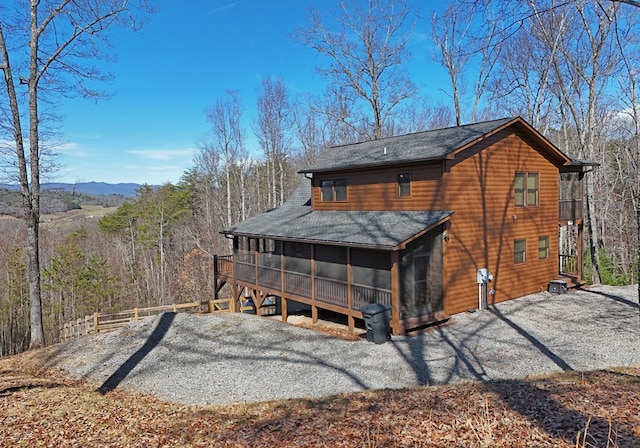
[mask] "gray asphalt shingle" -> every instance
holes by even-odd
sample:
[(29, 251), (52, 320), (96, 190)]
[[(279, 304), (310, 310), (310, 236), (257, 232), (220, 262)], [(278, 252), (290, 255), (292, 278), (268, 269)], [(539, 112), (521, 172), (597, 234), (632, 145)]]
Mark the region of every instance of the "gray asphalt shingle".
[[(309, 179), (304, 177), (300, 185), (284, 205), (236, 224), (221, 231), (223, 234), (335, 244), (374, 247), (390, 250), (417, 234), (449, 217), (453, 211), (313, 211), (311, 205), (311, 185)], [(373, 166), (415, 162), (442, 158), (511, 122), (513, 118), (502, 119), (375, 140), (349, 145), (327, 148), (320, 154), (316, 163), (300, 172), (307, 173), (337, 170), (345, 170)]]
[(349, 169), (390, 164), (407, 163), (444, 158), (449, 154), (499, 128), (514, 119), (512, 118), (495, 120), (455, 127), (446, 128), (368, 141), (347, 145), (331, 147), (323, 150), (314, 164), (300, 171), (302, 173), (308, 173)]
[(401, 243), (450, 216), (454, 212), (446, 211), (396, 212), (390, 211), (313, 211), (310, 204), (311, 190), (310, 180), (304, 178), (289, 200), (281, 207), (271, 210), (222, 230), (222, 233), (246, 236), (345, 245), (352, 245), (366, 247), (373, 247), (390, 250)]

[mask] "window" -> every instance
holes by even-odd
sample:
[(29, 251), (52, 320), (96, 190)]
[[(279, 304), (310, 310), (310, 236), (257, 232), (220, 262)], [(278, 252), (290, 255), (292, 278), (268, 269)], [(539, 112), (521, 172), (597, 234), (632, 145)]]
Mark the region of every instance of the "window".
[(346, 179), (336, 179), (334, 182), (334, 196), (336, 201), (346, 201), (347, 199), (347, 183)]
[(516, 173), (514, 182), (515, 206), (538, 206), (539, 186), (539, 173)]
[(538, 258), (541, 259), (545, 259), (549, 258), (549, 239), (548, 235), (543, 237), (539, 237), (538, 240)]
[(538, 206), (538, 185), (539, 175), (536, 173), (527, 173), (527, 206)]
[(401, 197), (410, 196), (411, 192), (410, 187), (411, 177), (410, 173), (399, 173), (397, 177), (398, 187), (398, 196)]
[(525, 263), (526, 259), (526, 240), (522, 239), (523, 240), (514, 240), (514, 264), (518, 264)]
[(321, 180), (321, 201), (347, 201), (347, 183), (346, 179), (332, 179), (330, 180)]

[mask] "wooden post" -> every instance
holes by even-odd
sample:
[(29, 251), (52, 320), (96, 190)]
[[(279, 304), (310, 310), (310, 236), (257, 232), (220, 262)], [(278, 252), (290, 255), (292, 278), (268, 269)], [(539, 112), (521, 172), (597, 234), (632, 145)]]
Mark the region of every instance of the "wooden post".
[(172, 310), (175, 314), (177, 312), (177, 308), (175, 303), (173, 303), (172, 306)]
[(94, 330), (96, 334), (99, 333), (99, 325), (98, 312), (94, 312), (93, 318), (94, 322)]
[(393, 251), (391, 254), (391, 281), (392, 301), (391, 322), (392, 334), (396, 335), (403, 334), (404, 332), (400, 324), (400, 290), (399, 265), (400, 251)]
[[(218, 255), (214, 254), (213, 259), (213, 266), (214, 288), (214, 299), (218, 299), (218, 274), (217, 276), (218, 270)], [(211, 312), (211, 302), (209, 305), (209, 312)]]
[(355, 327), (355, 323), (354, 318), (352, 314), (353, 310), (352, 278), (351, 255), (351, 248), (347, 246), (347, 263), (346, 267), (347, 271), (347, 307), (350, 313), (347, 315), (348, 323), (348, 328), (349, 332), (353, 332)]
[(134, 308), (134, 321), (138, 321), (139, 319), (138, 308), (136, 308), (138, 307)]
[(253, 254), (254, 266), (255, 279), (254, 283), (257, 287), (259, 284), (259, 255), (258, 248), (259, 240), (255, 239), (256, 245), (255, 250)]
[(311, 244), (311, 259), (310, 263), (311, 277), (311, 292), (312, 314), (312, 323), (317, 323), (318, 319), (318, 307), (316, 306), (315, 293), (315, 244)]
[(284, 249), (281, 255), (280, 271), (281, 307), (281, 311), (282, 321), (286, 323), (288, 316), (287, 305), (286, 307), (287, 302), (285, 296), (286, 292), (285, 291), (285, 270)]
[(582, 282), (583, 278), (583, 224), (582, 219), (578, 224), (577, 247), (577, 281)]

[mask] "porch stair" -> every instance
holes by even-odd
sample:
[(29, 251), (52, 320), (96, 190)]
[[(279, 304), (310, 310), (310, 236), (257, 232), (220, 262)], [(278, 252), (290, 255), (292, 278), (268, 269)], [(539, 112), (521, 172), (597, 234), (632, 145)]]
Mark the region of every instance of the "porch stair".
[(566, 274), (560, 274), (558, 278), (560, 280), (562, 280), (566, 282), (566, 286), (568, 290), (573, 289), (577, 289), (585, 285), (586, 283), (585, 281), (579, 278), (575, 275), (564, 273)]

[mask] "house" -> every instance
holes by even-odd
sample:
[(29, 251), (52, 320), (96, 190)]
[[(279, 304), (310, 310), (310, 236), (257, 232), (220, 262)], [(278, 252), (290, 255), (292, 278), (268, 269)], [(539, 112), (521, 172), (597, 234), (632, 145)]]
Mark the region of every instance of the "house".
[[(325, 149), (314, 165), (299, 171), (305, 177), (290, 199), (282, 206), (222, 230), (223, 235), (233, 239), (233, 255), (215, 257), (216, 294), (227, 284), (238, 301), (243, 293), (250, 297), (259, 312), (267, 297), (274, 296), (282, 303), (282, 318), (287, 319), (287, 303), (292, 301), (309, 305), (315, 322), (319, 308), (345, 314), (350, 328), (361, 315), (360, 308), (369, 303), (390, 305), (392, 334), (403, 334), (408, 330), (447, 318), (452, 314), (546, 290), (551, 282), (564, 276), (570, 286), (582, 278), (582, 182), (591, 164), (570, 159), (524, 120), (516, 117), (399, 136)], [(563, 242), (563, 254), (559, 250), (559, 234)]]

